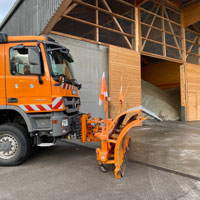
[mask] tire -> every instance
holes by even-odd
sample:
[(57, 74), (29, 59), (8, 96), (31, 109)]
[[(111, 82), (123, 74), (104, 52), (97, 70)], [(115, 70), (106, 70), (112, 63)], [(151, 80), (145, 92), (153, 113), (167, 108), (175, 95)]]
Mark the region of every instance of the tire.
[(0, 166), (14, 166), (19, 165), (19, 164), (27, 159), (31, 152), (32, 147), (31, 146), (31, 141), (27, 131), (25, 128), (18, 124), (2, 124), (4, 125), (0, 125)]

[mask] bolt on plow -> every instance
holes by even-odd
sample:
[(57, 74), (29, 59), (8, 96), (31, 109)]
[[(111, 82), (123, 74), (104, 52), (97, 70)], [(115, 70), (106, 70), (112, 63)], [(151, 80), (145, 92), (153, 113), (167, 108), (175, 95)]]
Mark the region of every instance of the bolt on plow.
[(130, 129), (134, 127), (142, 124), (142, 122), (146, 119), (142, 116), (142, 112), (158, 120), (162, 120), (160, 118), (150, 111), (146, 109), (141, 106), (135, 107), (123, 112), (123, 97), (122, 86), (121, 86), (119, 98), (120, 102), (120, 114), (113, 119), (108, 119), (108, 100), (109, 100), (107, 92), (105, 78), (105, 74), (103, 73), (101, 84), (101, 87), (99, 101), (100, 106), (103, 101), (104, 103), (104, 110), (106, 114), (106, 119), (98, 118), (92, 118), (90, 114), (83, 114), (81, 118), (81, 140), (84, 144), (86, 142), (101, 141), (101, 148), (96, 148), (96, 153), (98, 164), (102, 172), (106, 172), (107, 171), (104, 166), (109, 164), (115, 166), (115, 171), (114, 169), (115, 177), (119, 179), (124, 176), (126, 164), (126, 160), (128, 159), (128, 152), (131, 143), (129, 133)]
[(99, 167), (102, 171), (106, 171), (104, 165), (111, 164), (115, 166), (114, 174), (116, 178), (120, 178), (124, 176), (125, 168), (131, 141), (130, 140), (129, 133), (130, 129), (140, 124), (146, 119), (141, 116), (142, 110), (129, 110), (118, 115), (114, 120), (110, 119), (104, 120), (100, 118), (91, 118), (91, 114), (86, 114), (82, 115), (81, 120), (81, 140), (83, 143), (86, 142), (101, 141), (101, 148), (96, 148), (96, 154)]

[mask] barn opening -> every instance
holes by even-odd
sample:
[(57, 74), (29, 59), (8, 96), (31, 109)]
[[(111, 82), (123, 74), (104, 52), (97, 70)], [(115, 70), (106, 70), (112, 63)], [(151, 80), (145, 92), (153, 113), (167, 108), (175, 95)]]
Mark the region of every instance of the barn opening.
[(159, 117), (165, 121), (174, 121), (181, 120), (181, 108), (180, 85), (180, 63), (177, 63), (156, 58), (147, 56), (141, 56), (141, 75), (142, 97), (142, 105), (146, 108), (157, 114)]

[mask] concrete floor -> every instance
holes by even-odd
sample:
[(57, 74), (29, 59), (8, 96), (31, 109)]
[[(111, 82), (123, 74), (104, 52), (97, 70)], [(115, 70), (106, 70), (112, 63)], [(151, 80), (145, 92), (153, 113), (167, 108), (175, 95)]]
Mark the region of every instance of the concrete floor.
[(200, 122), (185, 123), (181, 122), (158, 122), (146, 121), (142, 127), (135, 128), (131, 134), (132, 142), (132, 146), (131, 151), (129, 157), (132, 160), (134, 160), (149, 164), (180, 173), (196, 178), (200, 180)]
[(119, 200), (124, 199), (129, 200), (173, 200), (177, 199), (182, 200), (199, 200), (200, 196), (200, 182), (195, 180), (149, 167), (129, 162), (127, 163), (127, 167), (125, 177), (119, 180), (115, 179), (112, 170), (107, 173), (100, 172), (96, 163), (96, 157), (94, 149), (81, 146), (76, 144), (62, 143), (60, 142), (56, 147), (36, 150), (26, 163), (17, 167), (0, 167), (0, 200), (69, 200), (96, 200)]

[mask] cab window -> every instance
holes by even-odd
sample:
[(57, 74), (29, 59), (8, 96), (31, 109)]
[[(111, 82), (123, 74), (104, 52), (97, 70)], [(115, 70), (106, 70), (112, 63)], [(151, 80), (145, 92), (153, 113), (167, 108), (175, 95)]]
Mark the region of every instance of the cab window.
[[(29, 61), (28, 48), (32, 48), (30, 47), (25, 47), (27, 48), (19, 49), (15, 49), (11, 48), (10, 51), (10, 71), (12, 75), (21, 76), (28, 75), (32, 75), (30, 69), (30, 68), (34, 66), (30, 64)], [(42, 57), (41, 52), (40, 54), (42, 66), (42, 74), (40, 75), (44, 75), (44, 73)]]

